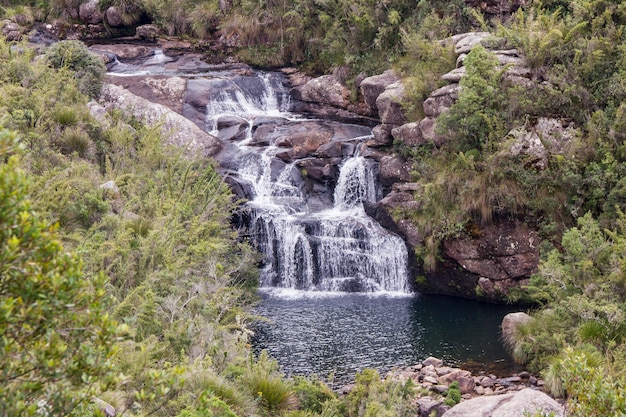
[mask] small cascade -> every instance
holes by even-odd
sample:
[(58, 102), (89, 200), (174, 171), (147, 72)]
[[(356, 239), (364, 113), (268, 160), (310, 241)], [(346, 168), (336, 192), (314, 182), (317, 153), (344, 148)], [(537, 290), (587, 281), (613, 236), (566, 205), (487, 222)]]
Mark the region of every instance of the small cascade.
[(258, 72), (250, 76), (231, 77), (224, 79), (217, 96), (207, 104), (206, 115), (207, 130), (215, 132), (219, 118), (225, 116), (235, 116), (247, 119), (252, 119), (257, 116), (286, 117), (289, 104), (289, 95), (279, 76), (271, 73)]

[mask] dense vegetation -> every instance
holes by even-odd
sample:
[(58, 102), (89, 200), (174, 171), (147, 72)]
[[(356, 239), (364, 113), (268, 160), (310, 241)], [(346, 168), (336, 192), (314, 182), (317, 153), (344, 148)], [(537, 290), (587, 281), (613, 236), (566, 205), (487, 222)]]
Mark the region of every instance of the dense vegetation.
[[(543, 240), (541, 269), (525, 292), (511, 295), (512, 301), (523, 299), (540, 304), (532, 321), (510, 342), (516, 357), (536, 371), (543, 370), (553, 392), (570, 397), (572, 415), (625, 415), (626, 303), (625, 249), (626, 75), (626, 4), (618, 0), (552, 0), (533, 2), (512, 14), (485, 16), (460, 1), (355, 0), (233, 1), (101, 0), (100, 7), (119, 6), (128, 24), (152, 20), (170, 34), (209, 38), (216, 33), (239, 42), (239, 58), (264, 66), (296, 64), (316, 74), (336, 70), (349, 85), (360, 72), (369, 75), (394, 67), (402, 76), (409, 92), (405, 106), (412, 120), (423, 118), (422, 101), (441, 84), (440, 75), (455, 67), (453, 52), (441, 39), (473, 28), (493, 33), (486, 46), (519, 49), (527, 59), (535, 85), (530, 90), (508, 82), (489, 51), (478, 46), (468, 55), (462, 91), (456, 104), (438, 120), (440, 133), (452, 138), (446, 145), (411, 148), (396, 143), (395, 151), (414, 162), (414, 177), (421, 185), (421, 211), (396, 213), (420, 225), (426, 239), (418, 255), (427, 267), (436, 265), (440, 241), (449, 237), (479, 233), (482, 226), (503, 220), (521, 219), (537, 228)], [(154, 129), (112, 113), (108, 127), (94, 121), (85, 109), (86, 95), (97, 96), (97, 84), (85, 80), (98, 74), (97, 64), (87, 58), (73, 66), (50, 50), (47, 62), (36, 61), (30, 49), (16, 50), (1, 44), (0, 104), (6, 128), (19, 132), (24, 149), (19, 164), (29, 177), (31, 205), (47, 223), (59, 223), (58, 239), (84, 259), (83, 274), (95, 295), (103, 284), (108, 305), (113, 319), (122, 324), (116, 345), (126, 354), (110, 357), (112, 369), (124, 369), (124, 375), (98, 388), (100, 397), (134, 414), (227, 415), (277, 414), (277, 409), (297, 407), (293, 395), (299, 393), (300, 410), (291, 415), (402, 415), (393, 402), (407, 396), (406, 387), (386, 386), (372, 373), (359, 376), (355, 392), (340, 402), (318, 382), (282, 380), (267, 357), (253, 362), (245, 345), (249, 319), (244, 309), (254, 285), (253, 253), (223, 226), (231, 198), (209, 161), (191, 160), (164, 145)], [(512, 141), (540, 117), (553, 117), (573, 125), (577, 132), (567, 152), (550, 156), (546, 166), (539, 168), (524, 156), (506, 152)], [(81, 1), (54, 0), (50, 2), (24, 1), (2, 2), (5, 15), (29, 20), (72, 19)], [(4, 156), (18, 152), (10, 145), (3, 149), (3, 162), (17, 168), (17, 159)], [(75, 389), (78, 400), (95, 387)], [(99, 187), (112, 179), (118, 188)], [(101, 271), (109, 277), (106, 285), (98, 278)], [(13, 179), (23, 187), (26, 178)]]

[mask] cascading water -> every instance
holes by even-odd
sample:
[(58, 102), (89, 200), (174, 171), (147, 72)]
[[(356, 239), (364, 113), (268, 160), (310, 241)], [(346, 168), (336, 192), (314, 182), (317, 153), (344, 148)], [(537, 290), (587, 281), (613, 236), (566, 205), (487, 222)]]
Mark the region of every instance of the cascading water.
[[(261, 287), (287, 288), (310, 291), (377, 292), (408, 292), (407, 249), (402, 239), (386, 230), (364, 212), (363, 203), (376, 203), (382, 194), (377, 182), (377, 162), (358, 156), (349, 156), (342, 161), (333, 197), (334, 203), (322, 205), (308, 194), (300, 172), (294, 163), (285, 163), (276, 157), (284, 150), (279, 144), (286, 139), (278, 136), (264, 146), (252, 143), (252, 134), (257, 119), (270, 117), (288, 119), (293, 123), (298, 123), (294, 115), (285, 112), (288, 102), (286, 93), (280, 88), (277, 77), (261, 73), (251, 77), (242, 77), (230, 81), (207, 105), (206, 128), (219, 135), (218, 128), (220, 121), (233, 116), (244, 119), (247, 124), (246, 137), (239, 142), (240, 155), (237, 173), (239, 181), (249, 184), (249, 201), (245, 206), (248, 221), (246, 226), (253, 242), (264, 256), (265, 264), (261, 277)], [(358, 128), (353, 135), (340, 138), (345, 142), (359, 142), (372, 136), (363, 136), (363, 128)]]

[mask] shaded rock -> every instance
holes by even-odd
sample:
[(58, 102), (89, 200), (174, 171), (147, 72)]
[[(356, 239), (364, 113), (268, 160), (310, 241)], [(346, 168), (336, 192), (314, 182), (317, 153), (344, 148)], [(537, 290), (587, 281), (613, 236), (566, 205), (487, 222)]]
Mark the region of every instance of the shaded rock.
[(124, 26), (123, 18), (122, 17), (122, 13), (117, 6), (111, 6), (106, 10), (105, 15), (105, 19), (108, 25), (115, 27), (119, 27)]
[(417, 399), (417, 403), (419, 407), (419, 417), (431, 417), (433, 412), (436, 412), (437, 408), (444, 403), (440, 400), (435, 400), (429, 397)]
[(162, 133), (168, 143), (185, 148), (189, 152), (202, 154), (204, 156), (214, 156), (222, 149), (222, 142), (218, 139), (205, 132), (193, 123), (179, 114), (162, 105), (153, 103), (129, 92), (118, 86), (111, 84), (107, 84), (102, 88), (101, 102), (105, 108), (119, 109), (149, 125), (160, 124)]
[(399, 81), (387, 86), (384, 92), (379, 95), (376, 100), (376, 105), (380, 119), (383, 124), (400, 125), (404, 124), (407, 121), (402, 107), (402, 102), (404, 98), (405, 91), (402, 83)]
[(342, 158), (309, 158), (307, 159), (299, 160), (296, 165), (300, 168), (304, 170), (304, 176), (319, 182), (323, 182), (331, 180), (334, 181), (338, 178), (339, 171), (338, 164), (341, 163)]
[(514, 342), (517, 338), (516, 339), (517, 328), (530, 322), (534, 320), (531, 316), (523, 312), (514, 312), (506, 315), (503, 319), (501, 324), (502, 338), (505, 345), (508, 349), (512, 349)]
[(457, 84), (450, 84), (433, 91), (428, 98), (424, 101), (423, 106), (424, 113), (429, 117), (436, 118), (441, 114), (449, 110), (450, 108), (458, 98), (458, 95), (461, 87)]
[(387, 70), (382, 74), (369, 77), (363, 79), (360, 84), (360, 89), (364, 99), (365, 103), (368, 107), (373, 115), (378, 115), (379, 111), (376, 102), (379, 96), (391, 85), (399, 81), (400, 80), (394, 70)]
[(526, 224), (515, 222), (487, 226), (480, 231), (480, 237), (472, 239), (468, 238), (444, 241), (444, 254), (453, 259), (465, 269), (469, 271), (491, 280), (504, 280), (508, 278), (516, 278), (527, 277), (536, 272), (539, 260), (538, 246), (540, 241), (537, 232), (531, 229)]
[(557, 417), (564, 417), (565, 413), (563, 407), (545, 393), (527, 388), (518, 392), (499, 395), (497, 396), (485, 396), (479, 397), (462, 402), (453, 407), (444, 414), (444, 417), (482, 417), (486, 416), (495, 417), (523, 417), (540, 413), (547, 414), (551, 412)]
[(349, 90), (345, 87), (335, 75), (325, 75), (310, 80), (305, 84), (292, 90), (296, 98), (304, 101), (324, 104), (346, 109), (350, 103), (349, 100), (350, 94)]
[(100, 12), (98, 2), (99, 4), (99, 0), (88, 0), (87, 2), (80, 4), (79, 9), (79, 16), (80, 20), (88, 24), (99, 24), (103, 22), (103, 14)]
[(411, 180), (411, 176), (410, 172), (412, 167), (411, 163), (401, 158), (394, 156), (386, 156), (381, 159), (379, 165), (379, 175), (381, 183), (384, 187), (388, 187), (397, 182), (407, 182)]
[(368, 142), (368, 146), (381, 146), (390, 145), (393, 141), (393, 137), (391, 132), (395, 125), (382, 124), (376, 126), (372, 131), (373, 135), (373, 139)]
[(160, 29), (157, 25), (151, 24), (147, 24), (145, 25), (141, 25), (136, 28), (136, 37), (143, 40), (155, 41), (160, 34)]
[(421, 136), (425, 143), (431, 143), (436, 146), (440, 146), (446, 143), (449, 140), (446, 136), (438, 134), (436, 131), (436, 120), (430, 117), (426, 117), (419, 122), (418, 126)]
[(338, 141), (327, 143), (319, 147), (316, 152), (316, 156), (322, 158), (339, 158), (343, 156), (343, 152), (344, 144)]
[(518, 8), (527, 4), (527, 0), (465, 0), (465, 3), (469, 6), (474, 8), (478, 8), (484, 12), (490, 14), (495, 15), (499, 15), (511, 13), (517, 10)]

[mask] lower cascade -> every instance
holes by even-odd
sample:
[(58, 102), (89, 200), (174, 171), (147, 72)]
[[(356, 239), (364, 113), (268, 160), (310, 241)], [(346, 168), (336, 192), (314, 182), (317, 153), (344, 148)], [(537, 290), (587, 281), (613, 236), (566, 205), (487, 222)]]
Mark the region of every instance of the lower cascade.
[[(266, 90), (258, 92), (258, 84), (244, 78), (233, 90), (237, 94), (220, 94), (213, 97), (207, 105), (207, 128), (217, 135), (223, 136), (218, 127), (224, 125), (223, 121), (236, 117), (246, 120), (245, 137), (238, 137), (239, 157), (233, 175), (238, 183), (246, 185), (248, 202), (244, 206), (244, 225), (253, 243), (263, 255), (264, 265), (261, 275), (261, 287), (289, 288), (298, 290), (339, 292), (409, 292), (406, 245), (401, 238), (386, 230), (365, 213), (363, 203), (375, 203), (383, 196), (378, 181), (377, 162), (356, 155), (359, 143), (371, 137), (371, 130), (362, 126), (346, 126), (338, 124), (332, 140), (346, 144), (345, 148), (351, 150), (343, 158), (334, 191), (312, 192), (303, 179), (303, 171), (293, 162), (287, 163), (277, 155), (285, 151), (284, 142), (290, 139), (286, 125), (296, 125), (310, 121), (284, 111), (289, 102), (266, 74), (255, 73)], [(261, 122), (285, 129), (285, 134), (273, 134), (268, 141), (254, 140), (254, 130), (261, 130)], [(250, 85), (257, 85), (254, 95), (245, 88)], [(303, 156), (299, 160), (311, 157)]]

